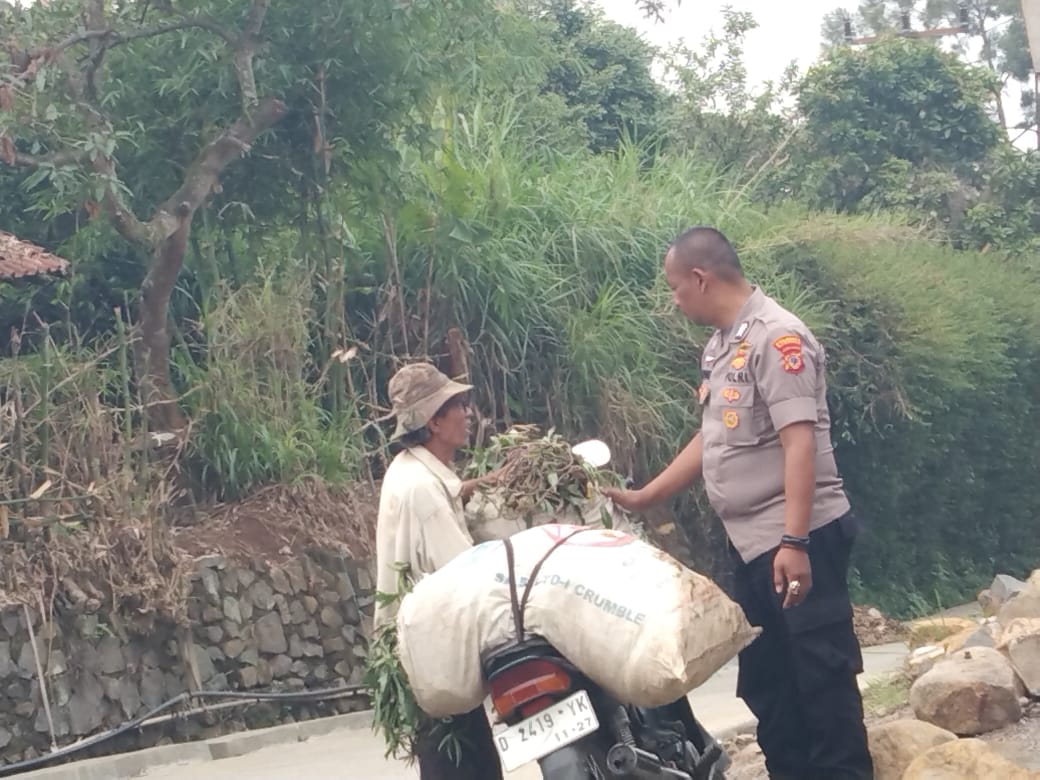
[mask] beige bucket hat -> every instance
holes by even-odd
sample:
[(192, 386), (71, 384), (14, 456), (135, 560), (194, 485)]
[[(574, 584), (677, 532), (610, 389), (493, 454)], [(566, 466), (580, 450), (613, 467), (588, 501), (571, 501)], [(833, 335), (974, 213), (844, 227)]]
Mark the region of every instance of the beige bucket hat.
[(390, 379), (388, 389), (393, 412), (397, 419), (397, 427), (390, 441), (396, 441), (406, 434), (422, 429), (446, 403), (456, 396), (473, 390), (471, 385), (458, 383), (452, 380), (429, 363), (421, 362), (404, 366)]

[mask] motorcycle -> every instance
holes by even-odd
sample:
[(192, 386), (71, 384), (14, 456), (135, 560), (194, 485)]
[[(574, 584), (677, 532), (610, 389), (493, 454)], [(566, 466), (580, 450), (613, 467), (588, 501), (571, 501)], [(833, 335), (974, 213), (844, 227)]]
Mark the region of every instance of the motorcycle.
[[(698, 722), (686, 698), (660, 708), (643, 708), (615, 700), (574, 666), (544, 638), (521, 634), (520, 640), (485, 655), (482, 666), (489, 686), (492, 712), (506, 728), (495, 734), (495, 743), (504, 769), (509, 773), (529, 763), (538, 762), (545, 780), (589, 780), (670, 778), (674, 780), (722, 780), (731, 761), (719, 742)], [(610, 449), (602, 442), (594, 440), (574, 446), (574, 453), (598, 468), (610, 461)]]
[(495, 743), (504, 769), (510, 772), (535, 761), (539, 764), (544, 780), (589, 780), (670, 778), (674, 780), (723, 780), (730, 761), (719, 742), (697, 721), (686, 698), (663, 707), (648, 709), (618, 702), (586, 677), (541, 637), (528, 637), (488, 655), (483, 664), (485, 677), (489, 684), (494, 715), (508, 727), (495, 735)]

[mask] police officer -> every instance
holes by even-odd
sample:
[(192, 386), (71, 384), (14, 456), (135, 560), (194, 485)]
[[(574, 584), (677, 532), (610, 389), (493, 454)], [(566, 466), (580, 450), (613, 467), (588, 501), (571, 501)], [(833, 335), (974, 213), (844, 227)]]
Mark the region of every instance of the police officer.
[(862, 671), (862, 655), (853, 627), (846, 575), (856, 527), (834, 459), (826, 397), (825, 352), (806, 325), (746, 279), (736, 252), (722, 233), (700, 226), (680, 235), (665, 257), (665, 276), (675, 304), (691, 321), (716, 328), (701, 357), (701, 431), (662, 473), (640, 490), (610, 490), (609, 497), (630, 511), (641, 511), (669, 500), (702, 478), (711, 504), (723, 521), (735, 567), (735, 596), (752, 624), (763, 627), (761, 635), (740, 654), (737, 692), (758, 719), (758, 738), (772, 780), (869, 780), (873, 775), (856, 676)]

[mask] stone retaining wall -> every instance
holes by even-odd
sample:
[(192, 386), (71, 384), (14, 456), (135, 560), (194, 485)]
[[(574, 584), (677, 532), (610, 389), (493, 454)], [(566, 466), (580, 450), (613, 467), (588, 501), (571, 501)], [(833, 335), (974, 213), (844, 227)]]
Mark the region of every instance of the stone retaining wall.
[[(361, 683), (374, 599), (370, 568), (340, 555), (313, 550), (305, 556), (276, 566), (263, 561), (233, 562), (216, 555), (197, 560), (192, 579), (188, 627), (158, 625), (145, 636), (135, 636), (102, 610), (92, 614), (57, 614), (45, 620), (32, 611), (39, 663), (43, 666), (55, 741), (59, 747), (123, 724), (187, 690), (296, 691)], [(23, 608), (9, 608), (0, 613), (0, 756), (5, 764), (47, 753), (51, 744), (51, 726), (44, 708), (36, 660)], [(211, 737), (230, 730), (297, 720), (332, 711), (344, 712), (360, 708), (364, 702), (344, 700), (332, 704), (288, 707), (278, 703), (231, 710), (224, 715), (173, 721), (95, 749), (93, 755), (200, 736)]]

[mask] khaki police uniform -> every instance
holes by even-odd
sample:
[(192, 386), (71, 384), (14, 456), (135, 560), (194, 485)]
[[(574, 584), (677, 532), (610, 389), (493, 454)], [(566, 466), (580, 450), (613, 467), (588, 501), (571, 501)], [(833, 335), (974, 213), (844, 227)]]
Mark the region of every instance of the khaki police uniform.
[[(834, 457), (827, 403), (825, 351), (803, 322), (756, 287), (731, 328), (714, 333), (704, 350), (701, 365), (703, 379), (699, 392), (702, 410), (703, 476), (708, 498), (725, 526), (735, 569), (735, 596), (752, 624), (763, 627), (763, 634), (740, 654), (738, 692), (758, 719), (758, 739), (772, 777), (805, 780), (865, 780), (873, 776), (856, 676), (862, 669), (862, 656), (853, 628), (847, 581), (849, 558), (856, 528)], [(787, 425), (812, 422), (816, 437), (816, 484), (810, 522), (810, 557), (814, 585), (803, 603), (785, 610), (774, 586), (772, 562), (785, 530), (784, 452), (778, 432)]]

